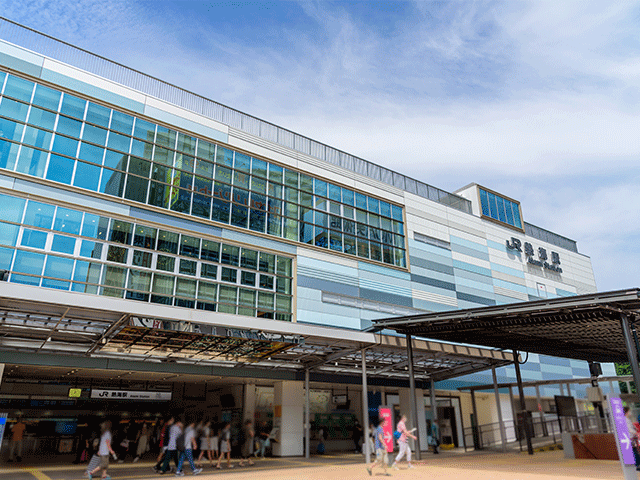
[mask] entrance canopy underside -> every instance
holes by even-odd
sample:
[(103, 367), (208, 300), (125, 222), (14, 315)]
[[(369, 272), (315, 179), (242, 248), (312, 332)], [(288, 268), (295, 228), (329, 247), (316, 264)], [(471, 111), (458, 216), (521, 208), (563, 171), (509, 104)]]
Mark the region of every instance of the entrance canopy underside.
[(472, 344), (504, 349), (515, 349), (528, 352), (598, 362), (628, 362), (628, 358), (620, 316), (625, 315), (632, 325), (640, 319), (640, 289), (633, 289), (496, 306), (375, 320), (372, 331), (393, 330), (398, 333), (424, 337), (444, 341)]
[[(0, 287), (0, 357), (10, 352), (72, 355), (76, 357), (107, 358), (137, 362), (224, 367), (233, 376), (234, 369), (303, 372), (307, 369), (317, 373), (342, 376), (361, 375), (363, 348), (366, 353), (367, 372), (369, 376), (401, 380), (408, 380), (408, 364), (405, 339), (401, 337), (203, 311), (197, 311), (133, 301), (51, 290), (1, 282)], [(438, 381), (511, 363), (511, 355), (498, 350), (470, 347), (430, 341), (414, 340), (414, 372), (417, 379)]]

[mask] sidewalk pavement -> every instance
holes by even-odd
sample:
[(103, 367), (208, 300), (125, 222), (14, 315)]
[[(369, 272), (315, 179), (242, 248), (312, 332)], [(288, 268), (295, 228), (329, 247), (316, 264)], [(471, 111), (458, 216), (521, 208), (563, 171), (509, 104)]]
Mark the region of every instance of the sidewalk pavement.
[[(540, 453), (532, 456), (523, 453), (491, 454), (455, 454), (435, 456), (429, 453), (422, 461), (414, 461), (414, 469), (408, 470), (405, 462), (400, 463), (400, 470), (388, 470), (393, 477), (405, 479), (454, 480), (575, 480), (611, 480), (624, 479), (618, 462), (598, 460), (565, 460), (562, 451)], [(381, 468), (375, 469), (373, 478), (368, 475), (361, 455), (345, 454), (313, 457), (308, 460), (300, 457), (259, 460), (252, 467), (239, 467), (236, 460), (233, 469), (216, 470), (206, 465), (204, 470), (198, 477), (203, 479), (222, 480), (336, 480), (348, 479), (361, 480), (383, 477)], [(86, 466), (64, 465), (31, 465), (1, 464), (0, 469), (0, 480), (70, 480), (82, 480)], [(175, 478), (173, 474), (157, 475), (151, 470), (152, 462), (140, 462), (135, 464), (115, 464), (110, 467), (110, 474), (113, 480), (164, 480)], [(189, 467), (185, 469), (186, 477), (191, 474)]]

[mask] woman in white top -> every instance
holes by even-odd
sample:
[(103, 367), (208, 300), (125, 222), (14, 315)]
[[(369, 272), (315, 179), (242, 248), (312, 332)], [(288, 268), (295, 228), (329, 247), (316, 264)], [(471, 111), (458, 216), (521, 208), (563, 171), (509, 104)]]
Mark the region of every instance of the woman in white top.
[(91, 480), (94, 474), (95, 474), (102, 469), (102, 479), (111, 478), (107, 476), (107, 471), (109, 464), (109, 455), (111, 454), (115, 457), (115, 453), (111, 446), (112, 435), (111, 434), (111, 422), (107, 420), (101, 424), (101, 433), (98, 454), (100, 457), (100, 464), (96, 468), (89, 472), (88, 478)]
[[(212, 454), (213, 448), (211, 434), (211, 421), (205, 421), (201, 430), (200, 443), (200, 449), (201, 451), (199, 456), (197, 462), (200, 463), (205, 453), (205, 451), (211, 464), (212, 468), (216, 457), (215, 454)], [(217, 454), (217, 448), (215, 448), (216, 452)]]

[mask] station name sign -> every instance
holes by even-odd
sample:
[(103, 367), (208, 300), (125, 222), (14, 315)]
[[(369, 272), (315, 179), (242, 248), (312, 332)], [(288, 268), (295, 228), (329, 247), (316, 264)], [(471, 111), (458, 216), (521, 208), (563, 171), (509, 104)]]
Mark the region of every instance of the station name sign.
[(172, 399), (172, 392), (144, 391), (113, 390), (96, 389), (91, 389), (91, 398), (94, 399), (126, 400), (145, 400), (168, 401)]
[(527, 242), (522, 243), (522, 241), (512, 236), (511, 239), (506, 241), (506, 247), (510, 250), (522, 252), (524, 246), (524, 253), (527, 258), (527, 263), (561, 274), (563, 271), (559, 264), (561, 264), (559, 254), (556, 252), (550, 252), (550, 259), (545, 248), (539, 247), (537, 250), (538, 255), (536, 259), (534, 248), (531, 243)]

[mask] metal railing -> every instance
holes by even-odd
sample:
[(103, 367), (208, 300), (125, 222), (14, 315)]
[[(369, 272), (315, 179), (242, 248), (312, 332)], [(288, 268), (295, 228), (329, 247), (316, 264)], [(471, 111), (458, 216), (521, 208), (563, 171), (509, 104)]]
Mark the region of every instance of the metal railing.
[(234, 128), (370, 178), (450, 207), (468, 213), (472, 213), (471, 202), (463, 197), (445, 191), (329, 146), (214, 101), (116, 62), (2, 17), (0, 17), (0, 38), (6, 41), (45, 56), (73, 66), (194, 112)]
[[(609, 423), (608, 418), (603, 419), (592, 414), (575, 417), (549, 418), (531, 418), (530, 423), (533, 443), (542, 445), (560, 442), (562, 432), (581, 433), (609, 433)], [(473, 426), (464, 428), (465, 442), (465, 449), (501, 449), (502, 441), (499, 423), (491, 423), (477, 426)], [(504, 422), (507, 443), (510, 448), (519, 448), (521, 452), (526, 446), (524, 423), (509, 420)]]

